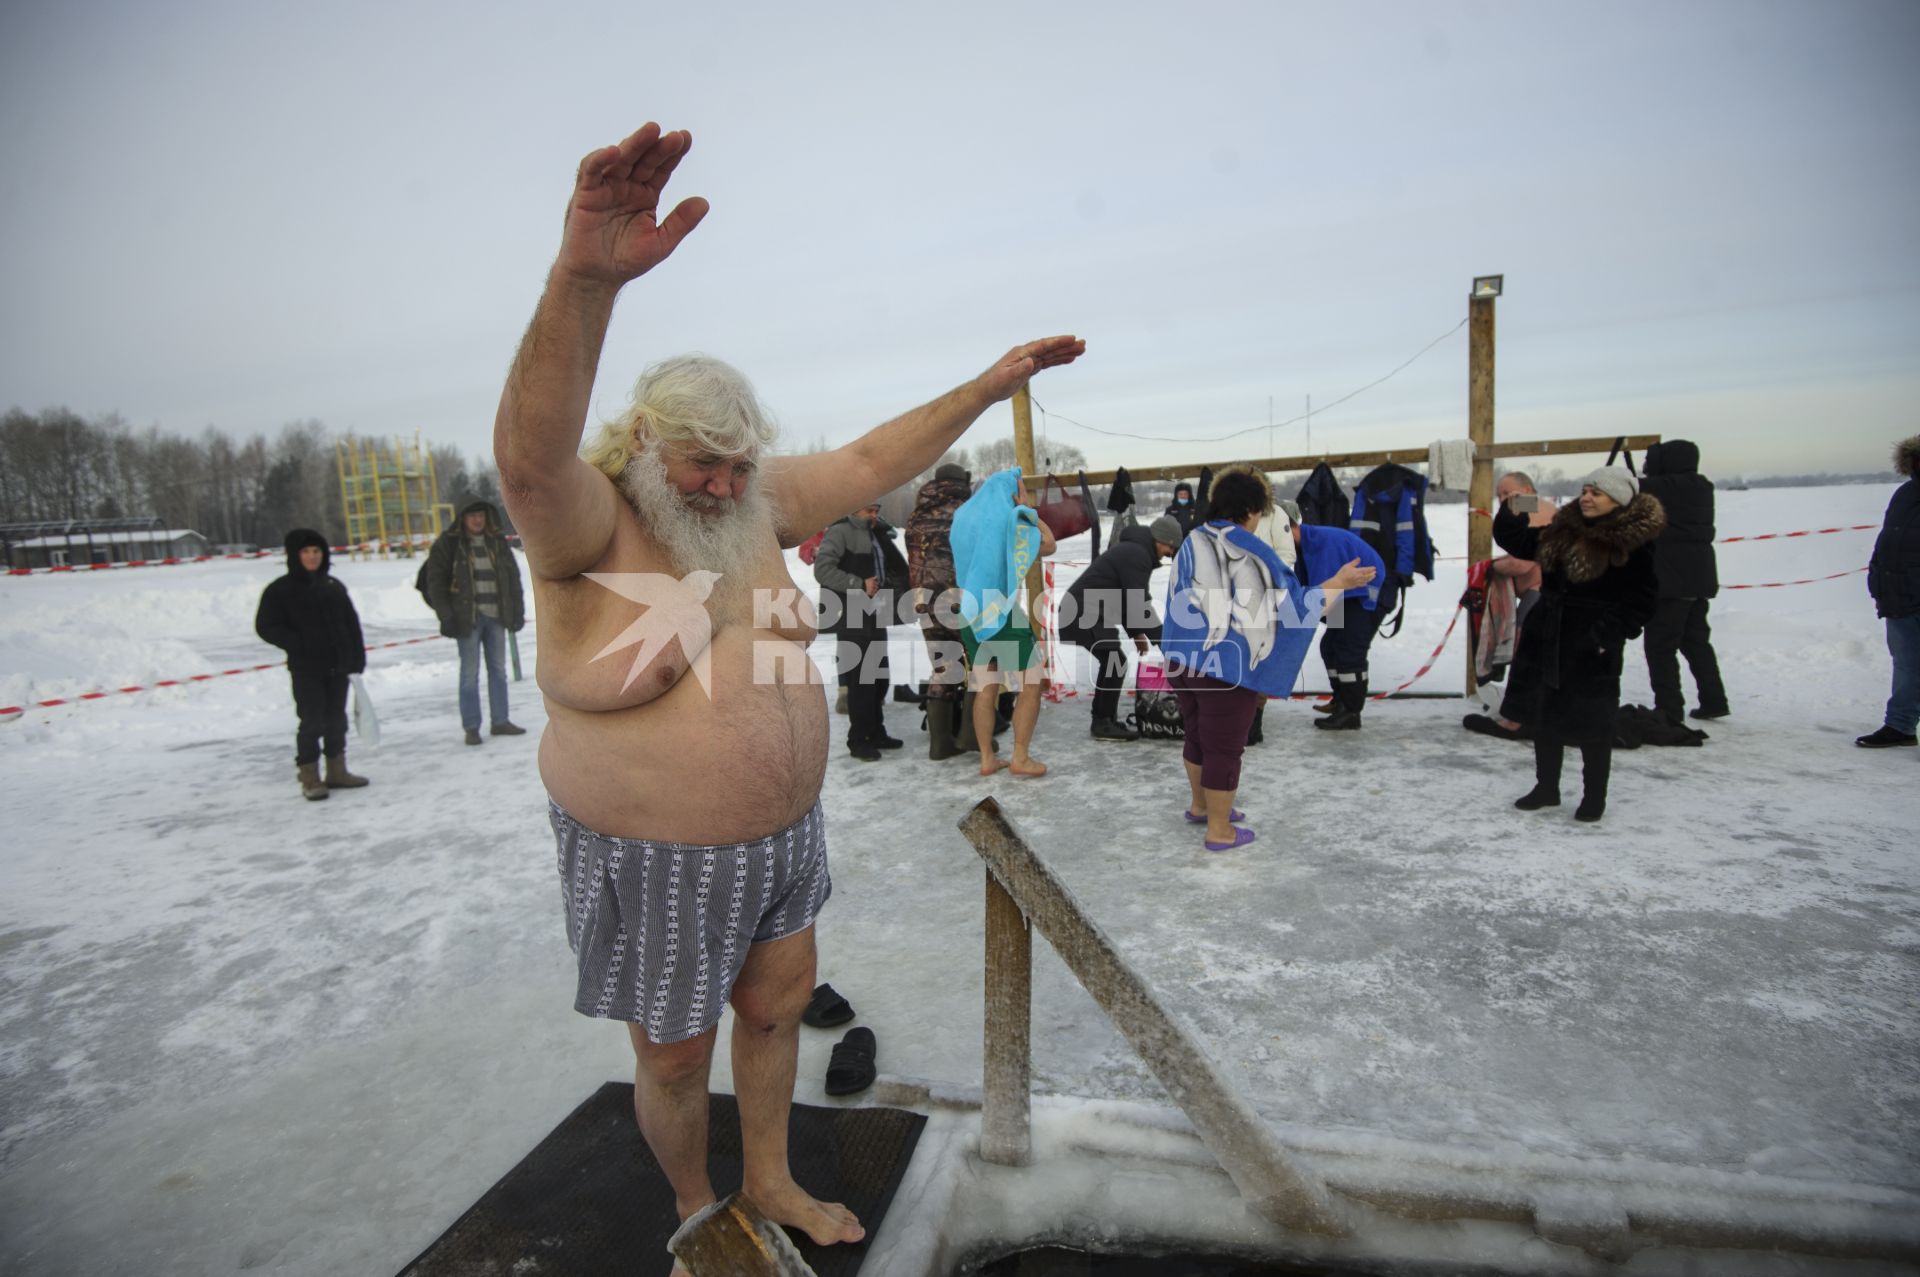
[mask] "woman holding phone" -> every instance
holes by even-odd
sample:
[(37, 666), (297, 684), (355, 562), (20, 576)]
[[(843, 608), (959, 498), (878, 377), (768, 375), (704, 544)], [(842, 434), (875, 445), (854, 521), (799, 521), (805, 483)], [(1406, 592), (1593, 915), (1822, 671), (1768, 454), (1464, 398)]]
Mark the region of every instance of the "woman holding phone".
[(1582, 752), (1584, 791), (1574, 817), (1588, 823), (1600, 820), (1605, 808), (1624, 645), (1640, 634), (1658, 604), (1658, 592), (1651, 546), (1666, 524), (1664, 512), (1654, 497), (1640, 493), (1634, 476), (1623, 467), (1598, 468), (1584, 478), (1579, 500), (1562, 508), (1548, 525), (1536, 529), (1511, 497), (1501, 505), (1493, 524), (1494, 539), (1509, 555), (1538, 562), (1542, 573), (1540, 596), (1522, 628), (1512, 670), (1512, 687), (1526, 690), (1528, 717), (1521, 719), (1534, 727), (1536, 785), (1514, 805), (1528, 811), (1559, 806), (1564, 746), (1577, 745)]

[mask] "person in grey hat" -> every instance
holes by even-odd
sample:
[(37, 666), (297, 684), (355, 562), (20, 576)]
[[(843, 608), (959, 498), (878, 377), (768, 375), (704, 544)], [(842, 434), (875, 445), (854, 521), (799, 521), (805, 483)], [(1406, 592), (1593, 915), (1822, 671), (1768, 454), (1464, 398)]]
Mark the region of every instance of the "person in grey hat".
[(1113, 545), (1103, 553), (1070, 585), (1061, 599), (1059, 638), (1086, 648), (1094, 657), (1096, 668), (1091, 734), (1098, 741), (1127, 742), (1138, 740), (1138, 733), (1118, 720), (1118, 706), (1127, 666), (1124, 648), (1115, 630), (1125, 631), (1141, 656), (1160, 639), (1160, 621), (1150, 602), (1149, 584), (1156, 567), (1173, 556), (1185, 535), (1177, 519), (1163, 514), (1146, 527), (1121, 528)]

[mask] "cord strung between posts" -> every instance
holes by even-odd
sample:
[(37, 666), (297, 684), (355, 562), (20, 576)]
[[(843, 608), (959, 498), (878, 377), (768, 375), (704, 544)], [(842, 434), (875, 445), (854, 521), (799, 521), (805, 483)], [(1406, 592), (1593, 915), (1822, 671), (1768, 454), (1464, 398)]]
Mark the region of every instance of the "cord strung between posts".
[[(1227, 441), (1262, 431), (1289, 427), (1307, 419), (1309, 414), (1303, 413), (1285, 421), (1257, 425), (1223, 435), (1207, 437), (1167, 437), (1108, 430), (1089, 425), (1058, 413), (1049, 413), (1032, 395), (1029, 388), (1030, 403), (1044, 418), (1054, 417), (1073, 426), (1104, 436), (1158, 442), (1181, 443), (1210, 443)], [(1332, 401), (1315, 411), (1316, 415), (1346, 402), (1394, 377), (1466, 325), (1469, 320), (1463, 319), (1388, 373)]]

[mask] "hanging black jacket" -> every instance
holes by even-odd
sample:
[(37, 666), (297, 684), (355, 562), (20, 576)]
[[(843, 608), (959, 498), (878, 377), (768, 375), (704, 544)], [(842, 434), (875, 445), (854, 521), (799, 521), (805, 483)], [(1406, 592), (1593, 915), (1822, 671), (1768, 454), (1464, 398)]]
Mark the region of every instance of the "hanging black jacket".
[(1340, 486), (1330, 466), (1325, 461), (1317, 464), (1302, 485), (1296, 497), (1303, 523), (1345, 529), (1349, 528), (1351, 499)]
[(1122, 513), (1129, 509), (1134, 503), (1130, 477), (1127, 470), (1123, 467), (1117, 470), (1111, 485), (1106, 507), (1111, 513)]
[(1893, 494), (1874, 548), (1868, 571), (1868, 588), (1881, 618), (1897, 619), (1920, 614), (1920, 479), (1911, 478)]
[(1159, 563), (1152, 532), (1141, 526), (1120, 529), (1115, 544), (1099, 557), (1067, 588), (1063, 608), (1070, 608), (1072, 620), (1062, 626), (1061, 636), (1084, 647), (1098, 639), (1112, 637), (1115, 626), (1158, 643), (1161, 628), (1150, 602), (1150, 580)]
[(1661, 598), (1714, 598), (1718, 593), (1717, 566), (1715, 550), (1715, 489), (1712, 481), (1698, 473), (1699, 447), (1690, 441), (1676, 440), (1651, 445), (1646, 452), (1640, 490), (1658, 499), (1666, 514), (1666, 529), (1654, 544), (1654, 562)]
[[(264, 640), (288, 652), (288, 667), (301, 673), (362, 673), (366, 667), (365, 645), (360, 622), (345, 586), (330, 576), (330, 551), (326, 538), (311, 529), (295, 529), (285, 539), (288, 561), (287, 573), (269, 584), (263, 591), (256, 614), (256, 633)], [(300, 549), (312, 545), (322, 549), (322, 563), (318, 570), (310, 573), (300, 565)]]

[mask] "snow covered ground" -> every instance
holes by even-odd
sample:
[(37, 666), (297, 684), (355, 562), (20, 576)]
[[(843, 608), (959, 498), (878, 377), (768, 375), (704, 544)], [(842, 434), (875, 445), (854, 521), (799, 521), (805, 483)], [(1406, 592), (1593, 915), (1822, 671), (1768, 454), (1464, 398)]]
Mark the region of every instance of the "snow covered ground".
[[(1618, 754), (1608, 818), (1596, 828), (1507, 806), (1531, 781), (1526, 750), (1463, 733), (1461, 700), (1399, 701), (1370, 709), (1364, 732), (1325, 738), (1304, 703), (1272, 706), (1241, 791), (1260, 840), (1240, 854), (1210, 856), (1176, 813), (1186, 790), (1173, 745), (1093, 745), (1083, 699), (1047, 708), (1035, 750), (1055, 771), (1042, 782), (980, 781), (964, 761), (928, 762), (909, 706), (888, 707), (910, 749), (873, 766), (834, 750), (826, 790), (836, 891), (820, 925), (821, 969), (877, 1033), (884, 1073), (974, 1085), (980, 1076), (982, 868), (953, 825), (980, 796), (995, 794), (1103, 928), (1280, 1130), (1319, 1141), (1419, 1143), (1472, 1160), (1550, 1156), (1920, 1192), (1920, 864), (1915, 855), (1917, 751), (1861, 752), (1850, 741), (1880, 723), (1889, 663), (1861, 574), (1814, 585), (1722, 593), (1712, 615), (1734, 711), (1704, 748)], [(381, 709), (383, 741), (350, 755), (374, 786), (307, 805), (292, 780), (290, 695), (278, 669), (6, 717), (0, 730), (0, 1270), (39, 1273), (395, 1272), (601, 1081), (631, 1073), (623, 1032), (576, 1016), (533, 736), (461, 745), (450, 642), (375, 651), (367, 682)], [(273, 660), (250, 630), (255, 599), (281, 565), (270, 560), (0, 580), (0, 706)], [(1035, 1087), (1063, 1094), (1158, 1104), (1165, 1095), (1043, 944), (1035, 970)], [(1722, 536), (1880, 522), (1886, 486), (1721, 493)], [(1870, 531), (1722, 546), (1724, 582), (1784, 581), (1862, 567)], [(432, 632), (406, 562), (339, 562), (374, 644)], [(1403, 634), (1375, 649), (1375, 687), (1409, 678), (1440, 640), (1465, 576), (1455, 559), (1413, 592)], [(831, 1035), (806, 1031), (799, 1098), (817, 1102)], [(1458, 690), (1464, 625), (1420, 690)], [(1465, 514), (1436, 508), (1441, 553), (1463, 553)], [(514, 686), (515, 718), (536, 730), (545, 718), (530, 681)], [(1651, 701), (1637, 651), (1629, 660), (1625, 699)], [(896, 669), (916, 662), (917, 640), (896, 631)], [(1326, 686), (1311, 658), (1302, 685)]]

